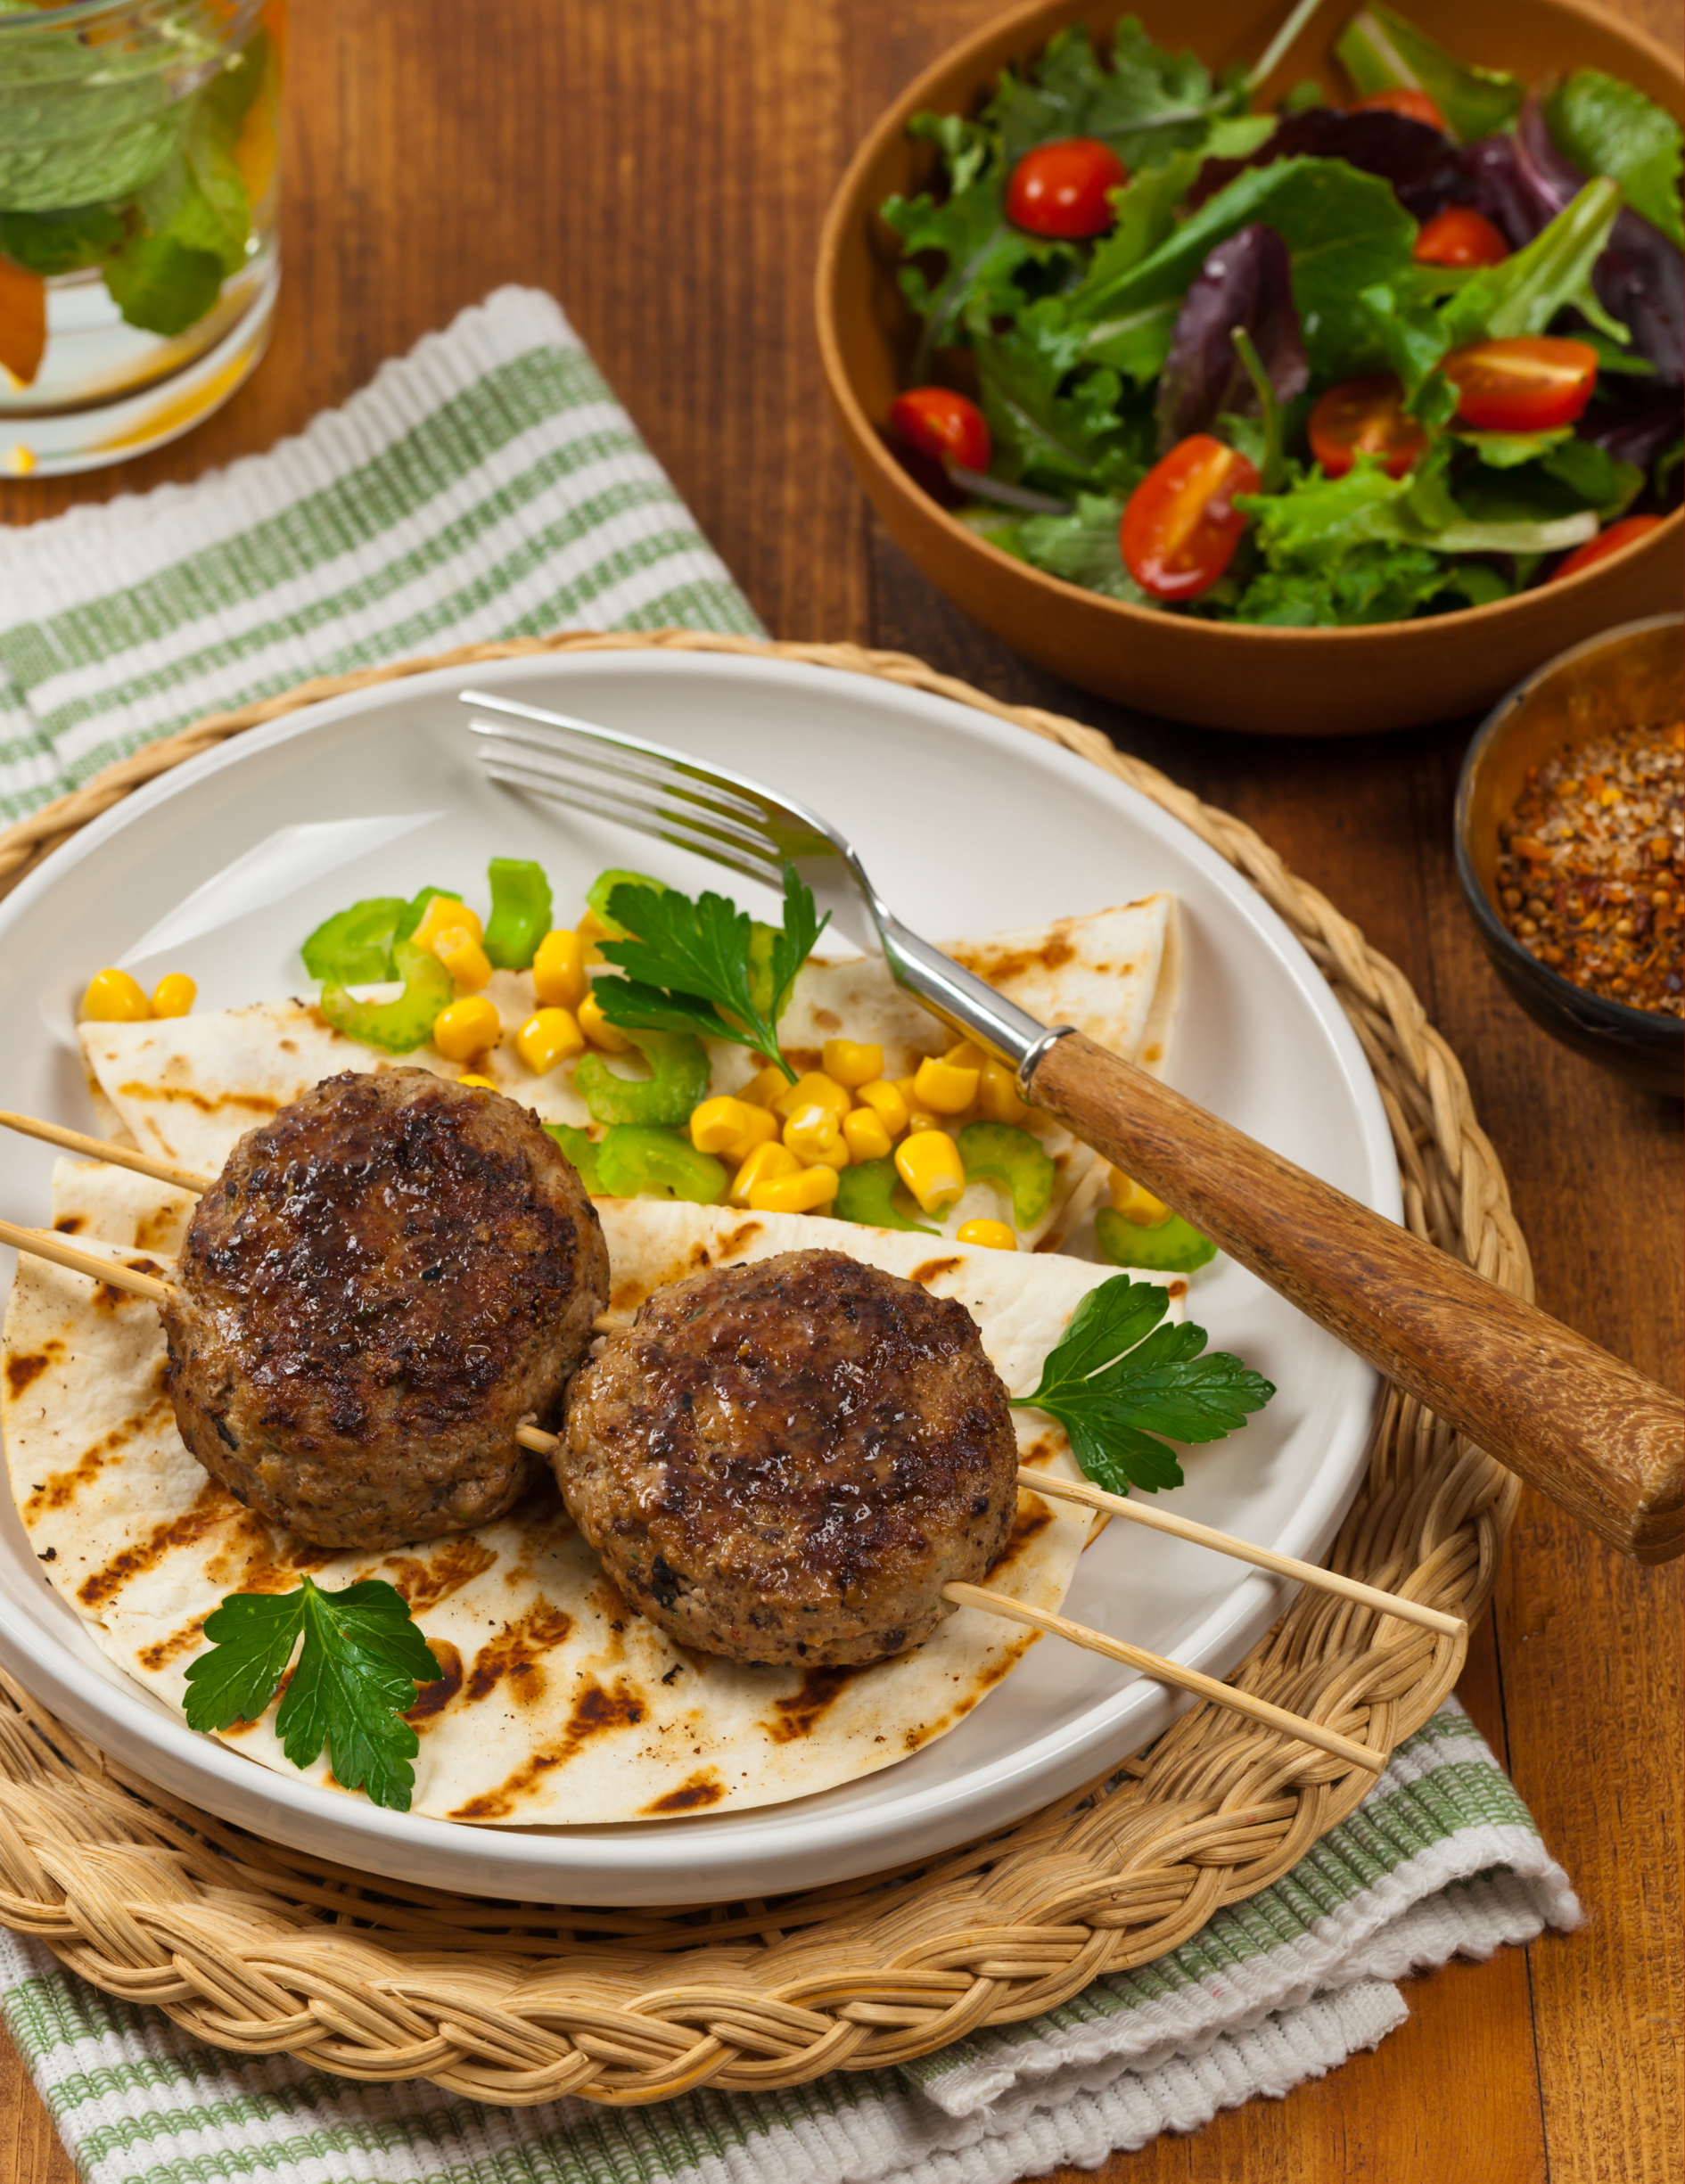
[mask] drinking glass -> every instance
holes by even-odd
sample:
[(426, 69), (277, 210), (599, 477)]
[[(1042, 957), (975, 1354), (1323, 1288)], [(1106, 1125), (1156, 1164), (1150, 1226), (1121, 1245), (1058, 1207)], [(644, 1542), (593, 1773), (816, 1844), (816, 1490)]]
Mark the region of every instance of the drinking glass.
[(0, 475), (59, 474), (118, 462), (188, 431), (230, 396), (263, 355), (277, 293), (278, 122), (286, 27), (286, 0), (0, 0)]

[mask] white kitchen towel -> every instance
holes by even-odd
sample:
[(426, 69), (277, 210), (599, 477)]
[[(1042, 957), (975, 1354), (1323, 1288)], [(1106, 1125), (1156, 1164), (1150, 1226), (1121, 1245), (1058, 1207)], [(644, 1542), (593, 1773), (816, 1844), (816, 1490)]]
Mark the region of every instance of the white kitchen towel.
[(144, 743), (206, 716), (326, 675), (468, 644), (569, 628), (634, 629), (676, 625), (759, 636), (761, 627), (551, 296), (506, 287), (379, 372), (371, 384), (292, 439), (196, 482), (83, 506), (40, 524), (0, 528), (0, 819), (17, 819)]
[(1566, 1877), (1462, 1709), (1452, 1702), (1399, 1750), (1366, 1802), (1283, 1878), (1156, 1962), (1099, 1982), (1046, 2016), (988, 2032), (904, 2069), (831, 2075), (782, 2093), (739, 2097), (706, 2090), (646, 2109), (604, 2109), (573, 2098), (526, 2110), (484, 2107), (415, 2082), (373, 2087), (322, 2075), (282, 2057), (237, 2058), (190, 2040), (158, 2012), (127, 2008), (62, 1970), (45, 1950), (0, 1932), (0, 2010), (88, 2184), (1010, 2184), (1063, 2164), (1091, 2166), (1168, 2131), (1188, 2131), (1258, 2094), (1278, 2097), (1380, 2040), (1408, 2015), (1398, 1981), (1413, 1971), (1578, 1925), (1582, 1917)]

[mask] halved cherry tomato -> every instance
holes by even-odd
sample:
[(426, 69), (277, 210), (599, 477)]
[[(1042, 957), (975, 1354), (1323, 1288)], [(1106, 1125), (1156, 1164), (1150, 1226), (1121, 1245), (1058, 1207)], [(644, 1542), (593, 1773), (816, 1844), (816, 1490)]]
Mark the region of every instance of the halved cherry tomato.
[(975, 471), (986, 471), (991, 456), (991, 440), (987, 423), (977, 406), (962, 395), (944, 387), (932, 385), (912, 390), (898, 397), (890, 408), (891, 427), (911, 447), (940, 463), (953, 462)]
[(1158, 598), (1180, 601), (1195, 597), (1215, 583), (1228, 568), (1245, 528), (1246, 517), (1232, 505), (1236, 496), (1258, 492), (1260, 475), (1249, 458), (1210, 434), (1196, 434), (1182, 440), (1147, 473), (1130, 497), (1120, 522), (1120, 550), (1130, 572), (1143, 589)]
[(1424, 455), (1428, 437), (1420, 422), (1404, 410), (1401, 385), (1392, 374), (1359, 377), (1336, 385), (1319, 399), (1310, 415), (1308, 431), (1313, 454), (1329, 478), (1341, 478), (1351, 471), (1359, 455), (1379, 456), (1390, 478), (1402, 478)]
[(1664, 519), (1656, 515), (1640, 515), (1623, 518), (1607, 526), (1595, 537), (1567, 554), (1551, 573), (1549, 581), (1573, 575), (1607, 558), (1662, 526)]
[(1444, 133), (1446, 126), (1443, 115), (1434, 100), (1424, 91), (1416, 88), (1398, 87), (1370, 94), (1357, 101), (1348, 111), (1391, 111)]
[(1549, 335), (1484, 341), (1451, 353), (1441, 367), (1458, 390), (1459, 420), (1477, 429), (1519, 432), (1552, 430), (1574, 422), (1585, 409), (1597, 382), (1597, 353), (1587, 343)]
[(1095, 236), (1112, 227), (1114, 215), (1106, 193), (1122, 186), (1130, 179), (1124, 163), (1110, 147), (1097, 139), (1078, 136), (1041, 145), (1025, 155), (1014, 168), (1007, 192), (1006, 209), (1008, 220), (1022, 229), (1050, 239), (1078, 240)]
[(1451, 207), (1427, 221), (1419, 230), (1412, 252), (1416, 262), (1454, 268), (1476, 267), (1499, 264), (1511, 254), (1507, 240), (1492, 222), (1469, 207)]

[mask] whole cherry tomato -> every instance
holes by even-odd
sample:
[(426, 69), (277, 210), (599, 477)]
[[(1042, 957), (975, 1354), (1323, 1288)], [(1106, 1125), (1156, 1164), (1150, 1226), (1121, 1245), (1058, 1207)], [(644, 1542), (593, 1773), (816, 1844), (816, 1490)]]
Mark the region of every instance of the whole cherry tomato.
[(1114, 216), (1106, 193), (1128, 182), (1128, 170), (1113, 149), (1097, 139), (1077, 136), (1044, 144), (1028, 153), (1015, 165), (1007, 187), (1006, 204), (1007, 218), (1019, 228), (1044, 237), (1077, 241), (1095, 236), (1112, 227)]
[(1445, 133), (1445, 121), (1442, 111), (1429, 94), (1420, 89), (1399, 87), (1370, 94), (1355, 102), (1350, 111), (1389, 111)]
[(1499, 264), (1511, 254), (1507, 240), (1495, 225), (1474, 209), (1451, 206), (1429, 220), (1419, 230), (1412, 252), (1416, 262), (1453, 268), (1477, 267)]
[(1228, 568), (1245, 528), (1245, 516), (1232, 505), (1236, 497), (1259, 490), (1260, 475), (1250, 459), (1210, 434), (1187, 437), (1161, 459), (1133, 490), (1121, 518), (1119, 539), (1122, 559), (1138, 585), (1156, 598), (1179, 602), (1195, 597), (1215, 583)]
[(1402, 388), (1393, 374), (1359, 377), (1336, 385), (1319, 399), (1310, 415), (1308, 429), (1312, 451), (1328, 478), (1341, 478), (1350, 472), (1360, 454), (1381, 457), (1389, 477), (1402, 478), (1420, 458), (1427, 445), (1427, 435), (1420, 422), (1403, 409)]
[(896, 398), (890, 409), (891, 427), (908, 446), (941, 464), (951, 462), (978, 472), (987, 470), (991, 453), (991, 441), (987, 423), (976, 406), (962, 395), (944, 387), (933, 385), (912, 390)]
[(1547, 431), (1574, 423), (1585, 409), (1597, 382), (1597, 352), (1584, 342), (1547, 335), (1484, 341), (1451, 353), (1441, 367), (1458, 390), (1459, 420), (1474, 428), (1514, 432)]
[(1664, 519), (1656, 515), (1641, 515), (1624, 518), (1607, 526), (1595, 537), (1568, 554), (1551, 573), (1549, 581), (1573, 575), (1615, 554), (1640, 538), (1660, 528)]

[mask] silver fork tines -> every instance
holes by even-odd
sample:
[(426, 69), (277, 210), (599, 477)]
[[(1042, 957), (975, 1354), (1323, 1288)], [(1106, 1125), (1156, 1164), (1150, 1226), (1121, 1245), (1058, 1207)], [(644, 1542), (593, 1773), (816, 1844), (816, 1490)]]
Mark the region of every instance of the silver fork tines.
[(570, 715), (476, 691), (464, 691), (464, 704), (497, 718), (471, 719), (485, 770), (495, 779), (638, 831), (777, 889), (785, 866), (791, 863), (845, 932), (870, 926), (894, 976), (952, 1027), (1007, 1059), (1023, 1081), (1056, 1032), (1048, 1030), (900, 923), (877, 895), (851, 843), (825, 819), (761, 783)]

